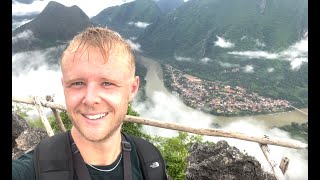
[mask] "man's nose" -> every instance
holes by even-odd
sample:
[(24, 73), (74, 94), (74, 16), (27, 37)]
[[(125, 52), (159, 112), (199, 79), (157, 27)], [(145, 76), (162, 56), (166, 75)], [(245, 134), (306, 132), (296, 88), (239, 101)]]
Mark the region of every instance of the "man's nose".
[(84, 102), (83, 103), (90, 106), (95, 104), (99, 104), (101, 101), (101, 99), (99, 91), (99, 86), (93, 83), (92, 84), (88, 84), (87, 86), (86, 93), (84, 98)]

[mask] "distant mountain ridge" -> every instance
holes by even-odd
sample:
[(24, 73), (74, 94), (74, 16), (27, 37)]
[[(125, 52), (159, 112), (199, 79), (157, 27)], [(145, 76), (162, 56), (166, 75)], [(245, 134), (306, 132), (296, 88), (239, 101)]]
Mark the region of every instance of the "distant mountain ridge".
[(82, 30), (87, 27), (95, 24), (90, 21), (88, 16), (77, 6), (67, 7), (59, 3), (52, 1), (50, 1), (43, 11), (31, 21), (19, 27), (13, 31), (13, 37), (18, 36), (22, 33), (28, 32), (30, 37), (26, 38), (18, 38), (12, 43), (12, 51), (15, 52), (31, 50), (40, 49), (57, 45), (69, 40), (75, 35)]
[(91, 18), (91, 21), (101, 26), (116, 30), (125, 38), (136, 37), (141, 34), (144, 30), (144, 28), (140, 28), (137, 26), (135, 26), (135, 23), (142, 23), (151, 24), (156, 21), (159, 17), (163, 15), (161, 10), (154, 1), (150, 0), (135, 0), (135, 1), (121, 5), (122, 6), (115, 6), (107, 8), (102, 11), (95, 16)]
[(154, 0), (163, 13), (166, 14), (174, 10), (178, 7), (182, 5), (185, 2), (182, 0)]
[[(189, 0), (166, 17), (147, 27), (146, 31), (137, 40), (145, 51), (151, 55), (159, 58), (168, 57), (174, 57), (175, 54), (182, 56), (201, 58), (206, 57), (216, 57), (221, 52), (225, 52), (220, 48), (216, 47), (213, 42), (217, 40), (217, 36), (230, 40), (235, 44), (235, 50), (251, 50), (256, 48), (254, 40), (259, 39), (265, 46), (261, 49), (273, 51), (285, 48), (299, 40), (308, 28), (307, 7), (307, 0), (227, 0)], [(243, 40), (245, 36), (249, 38)]]

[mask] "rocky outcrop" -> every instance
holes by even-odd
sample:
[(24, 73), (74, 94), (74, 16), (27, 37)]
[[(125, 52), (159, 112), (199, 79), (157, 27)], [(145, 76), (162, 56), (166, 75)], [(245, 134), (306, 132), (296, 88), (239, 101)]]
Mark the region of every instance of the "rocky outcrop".
[(15, 148), (16, 144), (15, 138), (16, 140), (22, 132), (26, 129), (27, 129), (28, 126), (26, 121), (17, 115), (16, 113), (12, 112), (12, 148)]
[(29, 127), (26, 121), (18, 116), (16, 113), (12, 113), (12, 159), (16, 159), (17, 158), (23, 154), (31, 150), (43, 139), (47, 137), (48, 137), (47, 133), (44, 129), (38, 128)]
[(235, 147), (229, 146), (227, 142), (222, 140), (213, 145), (201, 144), (197, 143), (192, 146), (190, 150), (190, 154), (187, 158), (188, 162), (186, 172), (186, 179), (189, 180), (216, 180), (214, 179), (221, 180), (272, 180), (276, 178), (274, 176), (263, 171), (260, 163), (253, 157), (242, 153)]

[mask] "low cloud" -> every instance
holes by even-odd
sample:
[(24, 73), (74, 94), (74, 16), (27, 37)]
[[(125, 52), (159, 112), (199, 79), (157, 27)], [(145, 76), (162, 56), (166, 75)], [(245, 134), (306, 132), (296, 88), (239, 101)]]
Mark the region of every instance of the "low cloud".
[(246, 36), (242, 36), (241, 39), (242, 40), (246, 39), (248, 37)]
[(262, 59), (277, 59), (290, 61), (292, 71), (293, 70), (299, 70), (303, 63), (307, 63), (308, 61), (308, 36), (300, 41), (294, 44), (287, 49), (278, 53), (272, 53), (264, 51), (232, 51), (227, 53), (235, 56), (242, 57), (243, 57), (251, 59), (253, 58)]
[(24, 19), (20, 21), (13, 21), (12, 24), (12, 31), (17, 28), (24, 24), (25, 24), (33, 20), (34, 19)]
[(211, 58), (205, 57), (201, 59), (200, 58), (200, 62), (204, 63), (205, 64), (206, 64), (211, 61), (213, 60), (209, 59)]
[(308, 59), (306, 58), (294, 58), (291, 62), (290, 64), (292, 69), (295, 70), (299, 70), (302, 65), (304, 62), (308, 62)]
[(12, 3), (14, 4), (18, 2), (19, 3), (26, 4), (30, 4), (34, 2), (34, 0), (13, 0)]
[(141, 45), (139, 43), (135, 43), (132, 41), (128, 39), (126, 41), (128, 42), (133, 50), (141, 52)]
[(265, 47), (266, 45), (258, 39), (255, 39), (255, 44), (259, 47)]
[[(84, 11), (86, 15), (90, 18), (96, 15), (106, 8), (127, 3), (134, 1), (135, 0), (111, 0), (113, 1), (107, 0), (93, 0), (89, 1), (77, 0), (54, 0), (57, 2), (69, 7), (76, 5), (82, 10)], [(51, 0), (33, 0), (35, 1), (29, 0), (20, 0), (18, 1), (32, 2), (28, 4), (24, 3), (21, 3), (17, 1), (13, 1), (12, 6), (12, 14), (15, 15), (22, 15), (35, 14), (33, 13), (39, 14), (47, 5), (50, 1)]]
[(233, 52), (229, 52), (227, 53), (232, 55), (239, 56), (243, 56), (250, 59), (256, 58), (258, 59), (262, 58), (271, 59), (275, 59), (279, 57), (279, 54), (273, 53), (269, 53), (265, 51), (231, 51)]
[(306, 37), (306, 38), (294, 44), (287, 49), (287, 50), (280, 52), (280, 55), (285, 59), (289, 61), (291, 61), (291, 66), (293, 70), (297, 70), (301, 67), (304, 62), (308, 62), (308, 37)]
[(44, 8), (48, 3), (48, 1), (41, 1), (37, 0), (35, 1), (27, 1), (31, 3), (21, 3), (17, 1), (13, 2), (12, 5), (12, 15), (21, 16), (26, 15), (39, 14)]
[[(61, 73), (58, 61), (52, 54), (56, 54), (64, 48), (64, 46), (61, 46), (57, 48), (50, 48), (42, 50), (17, 53), (12, 56), (12, 96), (26, 97), (29, 96), (39, 96), (52, 95), (54, 94), (56, 102), (60, 103), (64, 103), (64, 99), (61, 82)], [(56, 62), (56, 64), (52, 64), (47, 62)]]
[(274, 68), (268, 68), (267, 71), (269, 72), (273, 72), (274, 70)]
[(139, 22), (130, 22), (127, 24), (132, 25), (133, 25), (139, 28), (145, 28), (151, 24), (144, 22), (137, 21)]
[[(192, 127), (201, 127), (203, 128), (210, 127), (212, 122), (211, 117), (200, 111), (198, 111), (186, 106), (177, 96), (171, 94), (167, 94), (162, 92), (155, 91), (152, 95), (148, 102), (135, 102), (134, 100), (133, 106), (136, 111), (144, 118), (155, 119), (163, 121), (173, 122), (183, 124)], [(148, 133), (165, 137), (171, 137), (177, 134), (177, 131), (165, 129), (149, 126), (144, 126), (144, 130)]]
[(176, 53), (174, 56), (175, 60), (180, 61), (192, 61), (192, 58), (186, 57), (177, 56)]
[(31, 30), (27, 30), (25, 31), (24, 31), (16, 35), (17, 36), (12, 37), (12, 44), (14, 44), (18, 42), (20, 40), (27, 40), (31, 41), (35, 39), (35, 38), (32, 31)]
[(222, 48), (233, 48), (235, 46), (234, 43), (229, 42), (222, 38), (218, 36), (215, 36), (218, 38), (217, 41), (214, 42), (215, 46), (218, 46)]
[(243, 67), (245, 73), (253, 73), (254, 71), (254, 67), (251, 65), (245, 65), (247, 66)]
[(227, 68), (240, 67), (240, 65), (238, 64), (232, 64), (227, 62), (223, 62), (219, 61), (220, 66)]

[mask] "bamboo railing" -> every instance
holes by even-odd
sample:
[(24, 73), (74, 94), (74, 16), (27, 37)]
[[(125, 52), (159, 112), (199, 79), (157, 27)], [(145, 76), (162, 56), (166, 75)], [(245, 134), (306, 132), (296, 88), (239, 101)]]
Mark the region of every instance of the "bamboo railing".
[[(270, 151), (267, 145), (273, 145), (297, 149), (304, 149), (308, 147), (308, 145), (302, 142), (296, 140), (283, 138), (270, 137), (265, 135), (260, 137), (261, 136), (252, 136), (237, 132), (223, 130), (219, 129), (207, 128), (196, 128), (176, 123), (138, 117), (127, 115), (123, 121), (138, 123), (151, 126), (168, 129), (186, 132), (202, 135), (232, 138), (248, 141), (254, 142), (258, 143), (265, 156), (271, 167), (274, 173), (276, 178), (280, 180), (285, 179), (284, 174), (287, 168), (289, 160), (285, 156), (279, 164), (285, 164), (286, 166), (281, 167), (277, 165), (270, 155)], [(38, 112), (49, 136), (51, 136), (54, 134), (52, 129), (46, 117), (43, 112), (43, 107), (51, 108), (57, 122), (62, 132), (66, 131), (57, 110), (66, 110), (66, 106), (52, 102), (52, 97), (48, 96), (44, 99), (37, 97), (30, 97), (26, 98), (18, 97), (12, 97), (13, 102), (30, 104), (36, 106)]]

